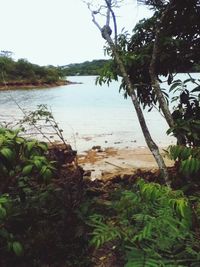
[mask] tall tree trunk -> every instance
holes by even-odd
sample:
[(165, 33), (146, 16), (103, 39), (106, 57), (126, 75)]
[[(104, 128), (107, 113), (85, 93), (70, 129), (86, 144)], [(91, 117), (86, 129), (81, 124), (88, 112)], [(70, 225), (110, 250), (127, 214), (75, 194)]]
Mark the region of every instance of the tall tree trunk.
[[(161, 28), (162, 24), (164, 19), (165, 19), (173, 4), (174, 0), (171, 0), (168, 5), (166, 9), (164, 10), (162, 14), (159, 22), (157, 25), (155, 32), (155, 40), (154, 42), (152, 56), (150, 64), (149, 71), (152, 86), (158, 99), (159, 104), (165, 118), (170, 128), (175, 126), (175, 122), (174, 121), (168, 105), (161, 90), (160, 85), (156, 71), (156, 66), (157, 60), (160, 54), (160, 46)], [(181, 143), (181, 139), (178, 135), (177, 137), (178, 143)]]
[(115, 59), (118, 65), (122, 75), (125, 81), (129, 91), (133, 105), (134, 105), (139, 122), (145, 139), (147, 144), (155, 159), (159, 168), (164, 181), (166, 185), (170, 186), (171, 184), (166, 166), (157, 146), (154, 142), (151, 136), (147, 126), (146, 123), (142, 110), (138, 101), (134, 90), (134, 87), (128, 75), (124, 65), (117, 50), (116, 35), (116, 27), (114, 27), (115, 29), (115, 44), (113, 41), (111, 37), (110, 36), (112, 32), (109, 25), (110, 21), (110, 12), (112, 15), (114, 24), (116, 24), (115, 16), (111, 6), (112, 0), (105, 0), (108, 10), (107, 9), (106, 21), (106, 25), (102, 27), (96, 22), (95, 17), (96, 12), (92, 11), (90, 7), (90, 4), (88, 2), (88, 7), (91, 12), (93, 22), (101, 32), (102, 36), (108, 43), (113, 53)]
[(110, 31), (108, 26), (104, 26), (101, 31), (102, 31), (102, 35), (104, 39), (106, 39), (112, 51), (120, 69), (122, 75), (125, 81), (127, 86), (130, 93), (131, 99), (136, 111), (137, 116), (143, 133), (145, 139), (147, 144), (155, 159), (160, 170), (160, 171), (165, 183), (169, 186), (171, 185), (169, 178), (166, 166), (157, 146), (153, 140), (148, 129), (142, 110), (138, 101), (135, 93), (134, 88), (124, 66), (123, 62), (120, 57), (116, 47), (112, 40), (110, 36)]

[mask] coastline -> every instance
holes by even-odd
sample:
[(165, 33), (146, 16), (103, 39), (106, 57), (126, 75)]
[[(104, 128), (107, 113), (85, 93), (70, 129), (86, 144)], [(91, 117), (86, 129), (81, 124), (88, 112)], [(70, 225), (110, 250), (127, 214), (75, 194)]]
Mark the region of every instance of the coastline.
[(12, 90), (21, 89), (31, 89), (44, 88), (48, 88), (61, 86), (66, 85), (76, 84), (76, 82), (72, 82), (67, 80), (61, 80), (59, 81), (50, 83), (36, 82), (35, 83), (19, 81), (7, 82), (5, 86), (5, 84), (0, 84), (0, 91)]

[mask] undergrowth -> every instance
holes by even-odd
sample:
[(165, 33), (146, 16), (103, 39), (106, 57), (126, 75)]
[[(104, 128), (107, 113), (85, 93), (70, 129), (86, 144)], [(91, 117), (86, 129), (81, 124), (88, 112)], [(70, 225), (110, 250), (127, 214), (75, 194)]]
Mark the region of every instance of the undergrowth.
[(194, 205), (199, 206), (199, 198), (191, 199), (185, 196), (182, 191), (174, 191), (168, 187), (160, 185), (156, 183), (148, 183), (140, 178), (130, 191), (122, 189), (112, 194), (109, 201), (95, 202), (90, 209), (90, 215), (88, 221), (88, 225), (92, 228), (91, 237), (91, 245), (96, 248), (102, 247), (105, 243), (114, 242), (116, 249), (124, 255), (125, 267), (139, 267), (143, 266), (151, 267), (158, 266), (183, 267), (190, 266), (195, 267), (200, 266), (200, 243), (198, 223), (199, 215), (195, 214), (197, 221), (194, 221), (194, 213), (193, 209)]
[[(87, 239), (85, 233), (85, 223), (77, 216), (74, 202), (78, 203), (81, 198), (81, 193), (76, 191), (80, 189), (80, 184), (74, 185), (68, 177), (61, 176), (61, 170), (58, 175), (58, 170), (55, 168), (60, 164), (48, 158), (48, 147), (46, 143), (31, 139), (27, 139), (20, 136), (20, 131), (0, 128), (0, 266), (3, 267), (36, 267), (40, 266), (44, 267), (51, 266), (58, 267), (62, 266), (83, 267), (89, 266), (89, 260), (87, 256)], [(73, 192), (69, 192), (69, 188), (73, 188)], [(79, 194), (79, 200), (75, 197)], [(81, 174), (79, 180), (81, 184)]]

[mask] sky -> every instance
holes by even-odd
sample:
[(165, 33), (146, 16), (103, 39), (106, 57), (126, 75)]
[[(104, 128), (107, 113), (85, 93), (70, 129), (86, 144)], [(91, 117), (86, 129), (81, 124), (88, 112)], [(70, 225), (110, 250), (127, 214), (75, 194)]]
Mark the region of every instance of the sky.
[[(66, 65), (72, 63), (78, 63), (95, 59), (100, 59), (104, 58), (104, 42), (98, 29), (92, 22), (91, 14), (86, 5), (82, 0), (0, 0), (1, 15), (0, 18), (0, 34), (1, 38), (0, 47), (0, 51), (5, 50), (12, 51), (14, 59), (24, 58), (33, 63), (41, 65), (52, 65), (57, 66)], [(145, 7), (137, 4), (136, 0), (124, 0), (124, 6), (116, 11), (119, 33), (123, 27), (131, 33), (135, 24), (141, 19), (151, 15), (151, 11)], [(102, 16), (99, 21), (102, 27), (104, 24)]]

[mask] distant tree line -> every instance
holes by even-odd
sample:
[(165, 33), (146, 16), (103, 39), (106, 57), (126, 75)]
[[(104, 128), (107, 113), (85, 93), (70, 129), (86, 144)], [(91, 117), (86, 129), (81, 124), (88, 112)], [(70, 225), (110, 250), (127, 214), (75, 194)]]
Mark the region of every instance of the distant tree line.
[(4, 86), (5, 82), (11, 85), (15, 83), (20, 84), (25, 84), (23, 83), (31, 84), (35, 85), (45, 83), (49, 84), (58, 82), (63, 77), (63, 73), (59, 67), (51, 66), (52, 65), (46, 66), (40, 66), (36, 64), (33, 64), (29, 62), (25, 59), (20, 59), (17, 61), (13, 60), (9, 51), (1, 51), (0, 56), (0, 84)]
[(83, 63), (72, 64), (64, 66), (61, 67), (63, 74), (63, 75), (68, 76), (85, 75), (99, 75), (104, 67), (108, 62), (110, 60), (106, 60), (100, 59), (102, 60), (96, 60), (83, 62)]

